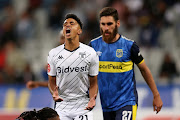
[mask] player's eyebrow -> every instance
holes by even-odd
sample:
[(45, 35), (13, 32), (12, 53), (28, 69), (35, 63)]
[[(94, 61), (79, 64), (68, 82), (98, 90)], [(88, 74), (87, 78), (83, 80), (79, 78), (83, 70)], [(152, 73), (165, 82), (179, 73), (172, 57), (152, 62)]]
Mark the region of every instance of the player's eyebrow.
[[(71, 25), (72, 25), (76, 23), (75, 21), (71, 21), (69, 22)], [(67, 22), (66, 20), (63, 25), (64, 26), (69, 23)]]
[(105, 23), (103, 22), (100, 24), (105, 25), (107, 24), (109, 26), (113, 24), (112, 22)]
[(108, 26), (114, 24), (112, 22), (108, 22), (107, 24)]

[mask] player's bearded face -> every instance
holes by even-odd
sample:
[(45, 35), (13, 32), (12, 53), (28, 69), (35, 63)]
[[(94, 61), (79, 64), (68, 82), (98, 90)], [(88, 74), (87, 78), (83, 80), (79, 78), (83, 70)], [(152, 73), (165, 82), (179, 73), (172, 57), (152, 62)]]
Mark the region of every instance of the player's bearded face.
[[(100, 31), (101, 33), (102, 34), (104, 42), (105, 41), (112, 41), (115, 37), (118, 31), (118, 28), (116, 24), (115, 27), (112, 31), (112, 32), (108, 30), (103, 31), (101, 27)], [(108, 36), (104, 34), (110, 34)]]

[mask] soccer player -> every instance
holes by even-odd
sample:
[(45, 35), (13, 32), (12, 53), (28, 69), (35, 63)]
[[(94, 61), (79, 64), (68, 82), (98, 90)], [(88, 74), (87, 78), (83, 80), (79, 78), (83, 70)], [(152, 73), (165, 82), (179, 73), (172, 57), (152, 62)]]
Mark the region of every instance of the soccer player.
[(84, 44), (79, 42), (79, 37), (82, 32), (82, 23), (76, 15), (72, 14), (67, 14), (64, 21), (63, 26), (63, 34), (65, 38), (65, 44), (59, 46), (51, 50), (48, 55), (48, 73), (49, 77), (48, 86), (51, 93), (56, 104), (55, 109), (58, 113), (60, 117), (60, 119), (65, 120), (74, 120), (83, 119), (93, 120), (93, 115), (92, 110), (96, 103), (95, 99), (98, 91), (97, 79), (99, 63), (99, 59), (94, 49)]
[(118, 33), (118, 28), (120, 25), (120, 21), (118, 17), (118, 13), (116, 9), (109, 7), (104, 7), (100, 12), (100, 29), (102, 36), (96, 38), (90, 42), (90, 46), (92, 46), (95, 50), (99, 56), (99, 67), (98, 84), (100, 96), (103, 112), (104, 120), (136, 120), (136, 113), (138, 100), (137, 97), (136, 83), (134, 73), (134, 63), (137, 65), (141, 73), (152, 92), (154, 97), (153, 101), (154, 111), (159, 112), (163, 104), (160, 95), (158, 91), (151, 73), (144, 60), (137, 45), (134, 41), (129, 39)]
[(18, 118), (15, 119), (18, 120), (60, 120), (59, 116), (56, 111), (51, 108), (47, 107), (46, 107), (42, 109), (38, 111), (37, 112), (34, 108), (34, 111), (26, 111), (21, 114)]

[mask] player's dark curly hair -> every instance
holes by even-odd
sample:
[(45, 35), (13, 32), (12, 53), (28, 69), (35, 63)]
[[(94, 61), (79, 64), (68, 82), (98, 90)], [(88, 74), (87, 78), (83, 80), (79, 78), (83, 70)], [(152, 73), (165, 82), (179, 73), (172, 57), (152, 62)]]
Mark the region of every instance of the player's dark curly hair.
[(65, 16), (65, 20), (69, 18), (71, 18), (77, 21), (81, 28), (82, 30), (83, 24), (81, 21), (75, 14), (70, 13)]
[(51, 108), (47, 107), (46, 107), (42, 109), (38, 111), (37, 112), (34, 108), (34, 111), (26, 111), (21, 114), (18, 118), (15, 119), (18, 120), (48, 120), (49, 118), (53, 118), (58, 116), (57, 112)]
[(106, 7), (104, 8), (100, 11), (99, 16), (100, 18), (104, 16), (112, 16), (113, 17), (115, 21), (119, 20), (118, 13), (116, 9), (112, 7)]

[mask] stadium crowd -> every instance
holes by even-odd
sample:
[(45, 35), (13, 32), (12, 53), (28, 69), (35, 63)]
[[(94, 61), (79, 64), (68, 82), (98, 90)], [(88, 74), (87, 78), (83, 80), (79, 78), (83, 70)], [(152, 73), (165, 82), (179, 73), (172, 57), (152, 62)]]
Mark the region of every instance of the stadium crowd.
[[(121, 0), (69, 0), (1, 0), (0, 3), (0, 84), (23, 84), (30, 80), (39, 81), (44, 81), (47, 76), (43, 74), (44, 72), (48, 51), (59, 44), (59, 32), (62, 28), (63, 17), (68, 13), (74, 13), (79, 16), (83, 23), (84, 24), (83, 33), (80, 38), (81, 43), (88, 44), (90, 40), (100, 35), (99, 24), (97, 16), (99, 10), (106, 6), (111, 6), (117, 9), (118, 11), (121, 22), (121, 26), (119, 29), (119, 33), (126, 36), (131, 39), (135, 40), (140, 47), (149, 66), (156, 81), (160, 83), (162, 78), (162, 74), (160, 74), (161, 64), (166, 53), (170, 53), (176, 68), (175, 81), (179, 79), (180, 63), (178, 61), (180, 57), (180, 2), (177, 0)], [(137, 75), (137, 80), (141, 80), (140, 79)], [(168, 79), (170, 77), (164, 76)]]

